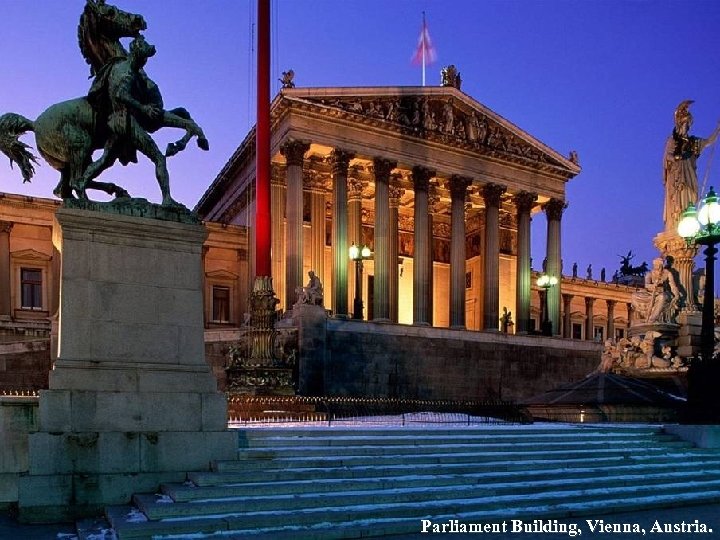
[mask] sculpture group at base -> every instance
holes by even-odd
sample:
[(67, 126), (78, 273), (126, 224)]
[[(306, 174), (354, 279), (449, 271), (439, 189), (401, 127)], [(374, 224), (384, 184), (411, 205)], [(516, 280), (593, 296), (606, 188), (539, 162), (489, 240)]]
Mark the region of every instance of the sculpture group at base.
[[(155, 165), (155, 175), (161, 191), (163, 206), (182, 206), (171, 198), (166, 159), (184, 149), (191, 138), (196, 136), (198, 146), (205, 151), (210, 147), (202, 130), (183, 107), (165, 111), (162, 96), (158, 87), (145, 73), (144, 66), (156, 50), (139, 33), (148, 28), (142, 16), (123, 11), (103, 0), (87, 0), (78, 29), (79, 46), (94, 78), (87, 96), (61, 102), (51, 106), (34, 121), (15, 113), (0, 115), (0, 150), (18, 165), (25, 183), (33, 177), (36, 158), (18, 137), (34, 130), (38, 152), (51, 166), (60, 172), (60, 180), (53, 193), (64, 199), (74, 198), (87, 199), (86, 189), (100, 190), (119, 198), (130, 197), (125, 189), (115, 184), (97, 181), (96, 177), (119, 160), (124, 165), (137, 161), (137, 151), (148, 157)], [(149, 135), (163, 127), (173, 127), (185, 130), (185, 135), (174, 143), (169, 144), (164, 155)], [(120, 41), (121, 37), (133, 37), (129, 54)], [(93, 162), (93, 151), (103, 149), (102, 157)]]

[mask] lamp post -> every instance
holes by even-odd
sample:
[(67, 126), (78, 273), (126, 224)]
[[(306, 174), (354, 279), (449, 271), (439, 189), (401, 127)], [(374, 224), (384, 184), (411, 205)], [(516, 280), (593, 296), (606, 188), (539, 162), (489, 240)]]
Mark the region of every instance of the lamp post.
[(542, 301), (542, 311), (543, 313), (541, 325), (541, 333), (545, 336), (553, 336), (552, 322), (549, 317), (548, 302), (548, 293), (549, 289), (558, 283), (557, 277), (546, 274), (541, 274), (537, 280), (537, 285), (543, 290)]
[(362, 285), (362, 261), (371, 257), (371, 252), (368, 246), (363, 245), (358, 247), (354, 242), (349, 249), (349, 256), (351, 260), (355, 261), (355, 293), (353, 305), (353, 319), (361, 320), (363, 316)]
[(702, 311), (701, 344), (701, 358), (693, 360), (688, 372), (688, 404), (691, 421), (720, 421), (716, 386), (718, 381), (718, 367), (713, 359), (715, 342), (714, 331), (714, 264), (718, 250), (715, 246), (720, 240), (720, 206), (715, 190), (711, 187), (706, 197), (702, 201), (698, 212), (692, 203), (686, 209), (678, 226), (678, 233), (689, 244), (703, 245), (705, 258), (705, 284)]

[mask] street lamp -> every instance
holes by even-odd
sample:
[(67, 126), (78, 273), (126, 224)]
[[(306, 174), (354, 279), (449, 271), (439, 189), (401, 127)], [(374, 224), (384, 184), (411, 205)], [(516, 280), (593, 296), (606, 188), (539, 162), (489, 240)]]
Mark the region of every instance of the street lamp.
[(351, 260), (355, 261), (355, 293), (353, 307), (353, 314), (352, 319), (363, 319), (362, 283), (362, 261), (371, 257), (371, 252), (369, 247), (364, 245), (358, 247), (354, 242), (349, 249), (349, 256)]
[(542, 313), (543, 311), (541, 326), (541, 334), (547, 336), (552, 336), (552, 322), (549, 317), (548, 302), (548, 293), (549, 289), (558, 283), (558, 278), (547, 274), (541, 274), (537, 280), (537, 285), (543, 290), (542, 301)]
[(698, 212), (692, 202), (685, 211), (678, 225), (678, 233), (689, 244), (705, 245), (705, 283), (702, 312), (701, 345), (701, 358), (693, 360), (688, 372), (688, 403), (692, 420), (718, 420), (720, 411), (717, 407), (716, 386), (718, 379), (718, 367), (713, 360), (714, 348), (714, 264), (718, 250), (715, 246), (720, 240), (720, 206), (715, 190), (711, 187), (706, 197), (702, 201)]

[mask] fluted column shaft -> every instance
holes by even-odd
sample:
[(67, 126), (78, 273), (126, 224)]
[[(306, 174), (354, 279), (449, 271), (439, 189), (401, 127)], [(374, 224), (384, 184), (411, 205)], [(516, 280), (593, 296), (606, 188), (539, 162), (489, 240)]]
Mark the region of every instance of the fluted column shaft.
[(428, 271), (431, 264), (431, 245), (429, 244), (430, 232), (428, 197), (429, 181), (435, 172), (417, 165), (412, 171), (414, 194), (414, 243), (413, 266), (413, 323), (417, 325), (426, 325), (430, 323), (428, 300), (430, 292)]
[(485, 250), (484, 267), (483, 315), (483, 330), (499, 331), (499, 209), (502, 195), (506, 190), (506, 186), (490, 183), (484, 186), (482, 191), (485, 207), (485, 223), (484, 246)]
[[(356, 244), (358, 246), (362, 246), (362, 192), (364, 185), (357, 176), (353, 176), (352, 172), (348, 178), (348, 245)], [(350, 271), (347, 276), (348, 280), (348, 291), (349, 293), (348, 302), (352, 303), (357, 285), (354, 271)]]
[(593, 330), (593, 322), (594, 318), (593, 307), (595, 298), (590, 297), (586, 297), (585, 300), (586, 311), (585, 320), (585, 339), (591, 341), (594, 339)]
[(347, 285), (348, 267), (348, 214), (347, 178), (349, 162), (355, 154), (335, 148), (331, 154), (333, 182), (332, 233), (333, 276), (332, 283), (332, 310), (335, 316), (348, 316), (348, 289)]
[(0, 318), (10, 318), (12, 314), (12, 310), (10, 293), (12, 288), (11, 283), (10, 258), (10, 234), (13, 224), (12, 222), (0, 221)]
[(562, 338), (571, 338), (572, 334), (571, 310), (571, 306), (572, 300), (574, 296), (570, 294), (562, 294), (563, 306), (563, 315)]
[(324, 284), (326, 278), (325, 277), (325, 208), (326, 191), (324, 178), (320, 176), (314, 171), (308, 171), (305, 180), (305, 185), (310, 194), (310, 220), (311, 242), (311, 268)]
[[(381, 158), (374, 158), (375, 197), (374, 254), (374, 299), (373, 314), (374, 320), (380, 320), (385, 321), (390, 320), (389, 282), (390, 278), (390, 226), (389, 193), (390, 172), (396, 167), (396, 162)], [(392, 240), (397, 241), (397, 237)]]
[(528, 333), (530, 326), (531, 288), (531, 270), (530, 266), (531, 250), (531, 211), (538, 194), (522, 191), (513, 197), (517, 212), (518, 234), (518, 246), (516, 274), (516, 333)]
[(561, 220), (562, 214), (566, 205), (564, 201), (557, 199), (550, 199), (544, 206), (547, 218), (547, 274), (558, 278), (558, 283), (549, 289), (547, 302), (549, 319), (552, 324), (553, 335), (558, 335), (560, 331), (560, 310), (561, 288)]
[(273, 218), (271, 221), (271, 268), (273, 280), (273, 286), (281, 306), (285, 306), (285, 252), (284, 245), (285, 241), (284, 228), (284, 219), (286, 207), (286, 200), (285, 173), (275, 167), (272, 169), (271, 184), (271, 214)]
[(434, 257), (433, 253), (434, 249), (434, 226), (435, 216), (441, 214), (443, 210), (440, 206), (440, 197), (434, 188), (431, 186), (428, 192), (428, 203), (429, 207), (428, 224), (428, 233), (427, 240), (429, 248), (428, 267), (428, 294), (427, 298), (428, 314), (428, 322), (432, 327), (434, 324), (434, 276)]
[(399, 270), (398, 266), (399, 256), (399, 241), (398, 228), (399, 206), (400, 198), (403, 194), (404, 190), (396, 186), (391, 185), (389, 189), (389, 223), (390, 227), (389, 242), (390, 273), (389, 278), (389, 305), (390, 321), (397, 323), (399, 314)]
[(465, 204), (467, 193), (467, 187), (472, 183), (469, 178), (454, 175), (450, 179), (449, 185), (451, 196), (451, 235), (450, 258), (450, 328), (465, 328), (465, 273), (466, 269), (465, 238)]
[(303, 282), (303, 169), (304, 155), (310, 147), (308, 142), (296, 140), (287, 140), (280, 148), (287, 161), (286, 174), (287, 191), (286, 202), (286, 228), (285, 309), (290, 310), (297, 300), (295, 291), (297, 287), (302, 286)]
[(616, 300), (607, 300), (607, 334), (606, 338), (610, 339), (614, 339), (615, 337), (614, 308), (615, 310)]

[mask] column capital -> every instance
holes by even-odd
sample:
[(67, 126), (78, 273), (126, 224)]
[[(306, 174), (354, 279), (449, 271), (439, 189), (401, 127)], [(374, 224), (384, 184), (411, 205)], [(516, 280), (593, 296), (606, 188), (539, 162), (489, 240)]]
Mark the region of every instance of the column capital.
[(513, 199), (515, 203), (518, 214), (522, 214), (529, 213), (532, 209), (538, 197), (538, 194), (526, 191), (521, 191), (514, 195)]
[(287, 139), (281, 144), (280, 149), (281, 154), (286, 158), (287, 166), (296, 165), (302, 166), (305, 153), (310, 149), (310, 142), (308, 141), (293, 139)]
[(379, 181), (389, 182), (390, 176), (391, 171), (397, 166), (397, 162), (392, 160), (381, 157), (375, 157), (373, 160), (373, 167), (375, 180), (381, 180)]
[(415, 191), (428, 191), (430, 179), (436, 175), (436, 171), (427, 168), (422, 166), (414, 166), (412, 169), (412, 175), (413, 183)]
[(14, 223), (15, 222), (5, 221), (1, 221), (0, 219), (0, 233), (10, 233), (13, 227)]
[(353, 201), (362, 200), (362, 193), (365, 187), (366, 183), (356, 177), (348, 177), (348, 200)]
[(590, 308), (593, 306), (595, 299), (594, 297), (585, 297), (585, 302), (586, 308)]
[(391, 185), (389, 188), (389, 202), (391, 208), (398, 208), (400, 199), (405, 192), (405, 191), (402, 187), (398, 186)]
[(486, 208), (491, 207), (499, 208), (500, 206), (502, 196), (506, 191), (506, 186), (493, 183), (489, 183), (482, 186), (481, 191)]
[(572, 294), (562, 293), (562, 297), (564, 302), (568, 304), (571, 302), (574, 297), (574, 295)]
[(606, 301), (608, 309), (614, 309), (615, 305), (616, 307), (617, 302), (616, 300), (608, 299)]
[(319, 172), (311, 169), (303, 170), (303, 187), (312, 193), (323, 194), (327, 192), (326, 183), (326, 178)]
[(458, 175), (452, 175), (449, 180), (449, 188), (452, 198), (459, 198), (464, 201), (467, 194), (467, 188), (473, 183), (471, 178)]
[(355, 153), (340, 148), (336, 148), (331, 151), (330, 158), (333, 175), (340, 174), (347, 174), (350, 161), (355, 157)]
[(545, 212), (549, 220), (560, 221), (562, 216), (563, 211), (567, 208), (567, 203), (561, 199), (552, 198), (543, 205), (543, 209)]

